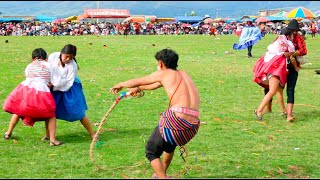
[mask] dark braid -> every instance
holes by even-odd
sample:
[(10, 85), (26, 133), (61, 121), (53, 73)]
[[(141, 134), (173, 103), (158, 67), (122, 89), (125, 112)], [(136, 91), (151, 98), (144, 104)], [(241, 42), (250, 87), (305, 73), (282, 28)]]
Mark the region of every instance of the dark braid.
[(76, 62), (78, 70), (80, 69), (78, 65), (75, 57), (76, 57), (77, 50), (76, 46), (75, 46), (71, 44), (66, 44), (68, 45), (65, 45), (61, 51), (60, 56), (60, 60), (63, 68), (64, 66), (65, 68), (65, 64), (62, 62), (61, 55), (62, 54), (73, 54), (74, 56), (74, 61)]

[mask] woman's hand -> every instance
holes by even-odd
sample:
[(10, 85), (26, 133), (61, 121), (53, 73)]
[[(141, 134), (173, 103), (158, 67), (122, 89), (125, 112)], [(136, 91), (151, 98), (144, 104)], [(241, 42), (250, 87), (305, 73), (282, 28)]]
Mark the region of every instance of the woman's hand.
[(50, 81), (47, 85), (49, 88), (53, 87), (53, 85)]
[(290, 57), (292, 53), (288, 52), (284, 52), (283, 56), (284, 55), (287, 59), (288, 58)]

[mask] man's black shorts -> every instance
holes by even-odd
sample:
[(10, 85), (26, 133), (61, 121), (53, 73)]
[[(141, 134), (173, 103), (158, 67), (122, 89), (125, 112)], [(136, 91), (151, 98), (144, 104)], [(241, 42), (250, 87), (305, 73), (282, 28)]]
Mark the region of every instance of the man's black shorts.
[(153, 160), (160, 157), (164, 151), (168, 153), (174, 152), (176, 146), (171, 144), (171, 143), (165, 141), (162, 137), (160, 133), (159, 126), (157, 126), (154, 130), (149, 139), (146, 145), (146, 149), (145, 151), (147, 159), (151, 162)]

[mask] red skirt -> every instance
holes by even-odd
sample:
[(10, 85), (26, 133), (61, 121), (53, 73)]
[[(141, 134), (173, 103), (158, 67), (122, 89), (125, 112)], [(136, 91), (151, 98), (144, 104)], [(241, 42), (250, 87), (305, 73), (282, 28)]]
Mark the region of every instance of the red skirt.
[(23, 119), (24, 124), (29, 126), (33, 126), (36, 121), (42, 120), (50, 118), (55, 117), (56, 104), (52, 94), (51, 93), (49, 88), (43, 83), (39, 84), (34, 81), (30, 81), (26, 80), (17, 86), (9, 95), (4, 102), (3, 109), (7, 112), (21, 116)]
[(259, 85), (265, 88), (269, 88), (269, 84), (267, 80), (269, 75), (278, 76), (280, 80), (280, 86), (284, 87), (287, 81), (287, 73), (288, 75), (286, 58), (282, 55), (277, 55), (273, 57), (270, 61), (266, 62), (264, 60), (265, 55), (263, 55), (256, 63), (253, 70), (254, 74), (254, 76), (253, 81), (257, 83)]

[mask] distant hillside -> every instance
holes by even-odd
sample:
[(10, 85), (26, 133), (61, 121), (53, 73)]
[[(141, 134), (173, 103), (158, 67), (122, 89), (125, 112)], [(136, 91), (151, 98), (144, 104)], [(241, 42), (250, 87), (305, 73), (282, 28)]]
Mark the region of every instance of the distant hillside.
[(2, 16), (19, 15), (43, 15), (61, 17), (67, 17), (73, 15), (78, 15), (83, 14), (85, 8), (97, 8), (98, 6), (103, 9), (128, 9), (132, 15), (155, 15), (158, 17), (167, 17), (182, 16), (186, 14), (190, 14), (192, 10), (199, 16), (209, 15), (212, 17), (236, 17), (244, 15), (258, 15), (260, 10), (271, 9), (281, 9), (288, 11), (296, 7), (301, 6), (308, 8), (313, 11), (316, 11), (320, 9), (320, 1), (0, 1), (0, 11)]

